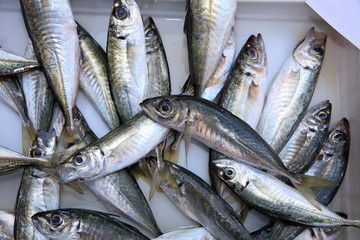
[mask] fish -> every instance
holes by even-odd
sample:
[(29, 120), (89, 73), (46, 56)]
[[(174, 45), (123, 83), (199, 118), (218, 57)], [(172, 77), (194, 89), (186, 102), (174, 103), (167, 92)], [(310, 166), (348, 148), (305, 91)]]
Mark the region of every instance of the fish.
[(50, 168), (53, 167), (52, 161), (49, 159), (42, 158), (36, 157), (28, 157), (13, 151), (4, 147), (0, 147), (0, 175), (2, 175), (10, 173), (16, 170), (18, 170), (26, 166), (28, 166), (35, 165), (41, 167), (46, 167)]
[[(337, 183), (335, 186), (318, 187), (313, 189), (317, 200), (326, 206), (330, 203), (335, 196), (339, 187), (340, 187), (345, 174), (349, 155), (350, 137), (350, 130), (349, 123), (345, 117), (332, 126), (330, 128), (326, 135), (326, 138), (322, 145), (321, 149), (311, 166), (305, 173), (307, 175), (319, 177), (327, 179)], [(294, 238), (304, 232), (309, 232), (304, 226), (292, 225), (278, 221), (274, 226), (271, 235), (273, 239), (283, 240), (288, 239), (290, 235)], [(333, 230), (329, 229), (330, 233)], [(314, 230), (315, 232), (320, 230)]]
[(76, 139), (76, 131), (73, 120), (73, 114), (75, 103), (79, 82), (79, 71), (80, 51), (77, 33), (77, 27), (73, 15), (70, 4), (68, 0), (20, 0), (23, 17), (28, 34), (33, 44), (36, 56), (40, 63), (50, 86), (65, 116), (66, 127), (66, 131), (64, 136), (68, 136), (72, 140)]
[(21, 119), (24, 126), (28, 132), (30, 138), (34, 139), (36, 134), (35, 135), (35, 130), (33, 125), (31, 121), (28, 117), (25, 100), (24, 95), (19, 82), (18, 78), (16, 76), (4, 77), (0, 77), (0, 100), (7, 104), (10, 108), (17, 112)]
[[(235, 48), (235, 42), (236, 34), (233, 28), (232, 32), (223, 52), (218, 64), (213, 74), (207, 83), (201, 96), (203, 98), (213, 102), (218, 102), (223, 88), (228, 78), (234, 60)], [(175, 133), (173, 142), (171, 143), (165, 151), (165, 159), (177, 163), (178, 161), (180, 140), (182, 139), (183, 135), (178, 132)], [(185, 83), (181, 91), (181, 95), (194, 95), (194, 88), (192, 84), (190, 77)]]
[(117, 115), (117, 112), (111, 95), (110, 86), (108, 75), (107, 57), (105, 52), (102, 48), (83, 26), (77, 23), (77, 29), (81, 53), (80, 64), (80, 87), (84, 92), (88, 99), (90, 100), (97, 111), (106, 123), (110, 129), (114, 129), (120, 125), (120, 121)]
[(194, 86), (194, 96), (200, 96), (203, 92), (203, 87), (210, 78), (219, 62), (220, 58), (229, 38), (234, 23), (234, 19), (237, 6), (237, 0), (209, 0), (205, 1), (187, 0), (187, 11), (184, 26), (184, 30), (187, 40), (188, 55), (190, 75)]
[(65, 183), (77, 180), (92, 180), (106, 175), (112, 173), (129, 166), (137, 162), (159, 144), (169, 137), (171, 132), (168, 128), (161, 125), (148, 118), (143, 112), (140, 112), (129, 121), (88, 145), (78, 150), (69, 157), (64, 159), (56, 168), (61, 178), (61, 181)]
[[(33, 125), (36, 132), (42, 131), (46, 131), (49, 129), (52, 115), (54, 101), (54, 97), (50, 87), (42, 70), (40, 68), (35, 70), (29, 71), (22, 74), (21, 81), (21, 85), (24, 97), (26, 104), (27, 114)], [(32, 58), (36, 58), (34, 50), (31, 41), (27, 47), (25, 56)]]
[(146, 58), (148, 73), (148, 90), (147, 97), (154, 97), (166, 95), (170, 95), (171, 89), (170, 73), (165, 50), (163, 44), (159, 31), (156, 26), (154, 21), (151, 17), (147, 17), (144, 21), (144, 26), (146, 49)]
[[(109, 209), (114, 210), (120, 213), (124, 216), (142, 226), (156, 236), (160, 235), (161, 233), (147, 201), (136, 181), (129, 170), (125, 169), (92, 180), (84, 181), (84, 183)], [(86, 145), (92, 143), (98, 139), (94, 132), (89, 127), (85, 119), (80, 110), (76, 106), (74, 115), (76, 124), (82, 138)], [(61, 118), (64, 119), (60, 111), (60, 116), (58, 116), (57, 123), (61, 122)], [(56, 131), (60, 133), (61, 129)], [(81, 147), (77, 146), (75, 150)]]
[(111, 13), (108, 30), (107, 47), (108, 70), (109, 74), (110, 86), (114, 102), (121, 122), (124, 123), (141, 111), (139, 104), (147, 96), (148, 78), (146, 60), (145, 37), (144, 28), (141, 15), (138, 6), (134, 0), (114, 0)]
[(232, 29), (228, 40), (223, 51), (220, 59), (212, 75), (202, 88), (203, 88), (201, 95), (201, 97), (208, 100), (217, 103), (219, 98), (220, 93), (223, 89), (223, 88), (229, 80), (228, 79), (233, 65), (235, 52), (235, 48), (236, 34), (234, 29)]
[(12, 52), (5, 50), (0, 49), (0, 76), (7, 75), (12, 75), (28, 71), (28, 70), (41, 67), (37, 60), (31, 57), (28, 58)]
[[(229, 78), (224, 88), (219, 105), (226, 109), (239, 118), (248, 123), (250, 127), (254, 129), (256, 126), (260, 117), (265, 98), (267, 82), (267, 59), (264, 41), (261, 34), (256, 35), (258, 36), (251, 35), (246, 42), (239, 53), (230, 73)], [(221, 181), (212, 171), (210, 162), (210, 176), (212, 185), (218, 194), (222, 193), (221, 185)], [(214, 151), (210, 150), (210, 161), (226, 157), (219, 153), (214, 153)]]
[(277, 153), (279, 153), (297, 127), (304, 115), (310, 102), (314, 92), (324, 57), (327, 35), (317, 31), (312, 27), (308, 32), (306, 36), (297, 46), (282, 66), (272, 81), (268, 92), (263, 110), (257, 127), (257, 131), (274, 150)]
[[(145, 38), (146, 50), (146, 59), (148, 75), (148, 88), (147, 97), (153, 97), (166, 95), (170, 95), (171, 89), (171, 84), (170, 73), (165, 51), (161, 37), (156, 25), (154, 21), (151, 17), (148, 17), (143, 21), (144, 25)], [(162, 176), (168, 171), (162, 161), (165, 147), (167, 141), (164, 141), (157, 146), (155, 150), (157, 154), (158, 163), (158, 167), (155, 171), (154, 177), (152, 180), (151, 186), (149, 194), (149, 201), (151, 201), (153, 195), (158, 188), (159, 183)]]
[(306, 174), (312, 176), (320, 176), (324, 178), (328, 179), (338, 184), (331, 186), (326, 186), (323, 188), (315, 188), (314, 190), (316, 194), (318, 200), (325, 205), (328, 205), (335, 196), (342, 182), (345, 175), (348, 162), (349, 155), (350, 149), (350, 128), (349, 121), (345, 118), (343, 118), (335, 124), (331, 126), (323, 143), (320, 151), (315, 161), (311, 166), (305, 173)]
[(193, 228), (183, 228), (169, 232), (158, 237), (151, 240), (154, 240), (180, 240), (186, 239), (191, 240), (215, 240), (215, 239), (205, 228), (201, 227), (195, 227)]
[(360, 227), (360, 220), (349, 220), (342, 217), (331, 211), (320, 203), (316, 204), (321, 208), (320, 210), (307, 201), (299, 191), (291, 187), (279, 180), (275, 177), (260, 170), (241, 163), (226, 159), (213, 161), (217, 168), (217, 172), (221, 179), (243, 200), (253, 207), (270, 216), (289, 221), (309, 226), (320, 227), (351, 226)]
[(149, 238), (144, 235), (135, 228), (114, 218), (109, 214), (100, 212), (82, 209), (60, 209), (48, 211), (38, 213), (32, 216), (32, 220), (35, 227), (45, 236), (52, 239), (95, 239), (114, 239), (149, 240)]
[(181, 132), (189, 132), (195, 138), (203, 143), (210, 148), (236, 160), (266, 170), (268, 170), (286, 177), (301, 191), (308, 200), (315, 204), (311, 190), (308, 186), (321, 185), (329, 185), (334, 184), (330, 181), (303, 175), (295, 175), (289, 172), (283, 164), (280, 158), (259, 134), (246, 123), (228, 111), (206, 100), (191, 96), (174, 95), (172, 96), (158, 97), (145, 100), (141, 104), (145, 114), (153, 120), (165, 126)]
[(331, 103), (328, 101), (324, 101), (314, 106), (308, 110), (298, 126), (289, 140), (279, 154), (279, 156), (282, 160), (284, 164), (291, 172), (296, 173), (303, 173), (315, 159), (317, 155), (326, 136), (327, 131), (330, 123), (331, 115)]
[[(165, 178), (162, 179), (160, 183), (160, 187), (170, 200), (187, 216), (196, 222), (200, 223), (214, 238), (223, 240), (232, 239), (252, 239), (249, 232), (246, 229), (241, 223), (232, 209), (220, 196), (216, 194), (212, 188), (202, 179), (186, 169), (178, 165), (172, 163), (165, 160), (165, 162), (176, 181), (176, 186), (173, 186), (171, 181), (169, 181)], [(145, 160), (150, 174), (153, 174), (156, 166), (156, 159), (152, 157)], [(181, 192), (180, 193), (176, 190), (177, 186), (180, 187)]]
[(5, 240), (10, 240), (14, 239), (14, 235), (13, 233), (15, 217), (14, 213), (4, 211), (0, 210), (0, 239)]
[(31, 218), (35, 213), (53, 209), (58, 209), (60, 204), (60, 186), (58, 180), (36, 167), (28, 167), (24, 170), (17, 198), (15, 212), (15, 217), (14, 234), (16, 239), (48, 239), (38, 232), (34, 226), (33, 226)]

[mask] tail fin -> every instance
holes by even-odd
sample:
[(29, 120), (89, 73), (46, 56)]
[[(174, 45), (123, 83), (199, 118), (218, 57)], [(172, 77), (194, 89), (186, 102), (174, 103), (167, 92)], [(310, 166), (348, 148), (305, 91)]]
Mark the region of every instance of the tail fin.
[(151, 201), (151, 199), (156, 190), (159, 188), (161, 179), (165, 174), (165, 168), (163, 160), (164, 155), (164, 151), (166, 143), (166, 141), (165, 141), (157, 145), (155, 152), (156, 150), (157, 160), (157, 165), (153, 174), (153, 176), (149, 194), (149, 201)]
[[(150, 202), (151, 200), (152, 195), (155, 191), (157, 189), (155, 188), (160, 186), (161, 181), (164, 180), (182, 196), (182, 193), (176, 181), (169, 168), (165, 163), (166, 162), (162, 161), (161, 170), (158, 169), (159, 163), (157, 162), (157, 158), (153, 157), (148, 157), (150, 158), (146, 158), (147, 164), (148, 169), (150, 174), (152, 174), (153, 179), (151, 187), (155, 189), (153, 190), (150, 189), (149, 200)], [(156, 186), (152, 186), (156, 184), (158, 183), (158, 185)], [(158, 171), (161, 173), (156, 173), (156, 171)]]
[(164, 155), (164, 159), (165, 159), (177, 164), (179, 159), (179, 148), (180, 142), (183, 136), (183, 134), (179, 132), (175, 132), (174, 135), (174, 139), (173, 141), (165, 151)]
[(297, 188), (310, 203), (319, 210), (322, 211), (322, 209), (319, 203), (319, 202), (316, 201), (314, 192), (310, 189), (313, 187), (322, 187), (334, 185), (338, 184), (330, 180), (301, 174), (296, 174), (291, 180), (292, 184)]

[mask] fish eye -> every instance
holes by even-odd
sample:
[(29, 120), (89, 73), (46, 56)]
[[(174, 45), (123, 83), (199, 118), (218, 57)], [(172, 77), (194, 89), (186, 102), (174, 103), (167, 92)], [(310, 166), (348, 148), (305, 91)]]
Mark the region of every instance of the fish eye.
[(86, 158), (83, 154), (79, 154), (75, 156), (74, 159), (74, 163), (77, 165), (81, 165), (85, 162)]
[(169, 102), (168, 101), (164, 101), (160, 103), (159, 107), (159, 111), (163, 114), (167, 114), (171, 113), (172, 109), (172, 108)]
[(339, 131), (336, 131), (333, 135), (332, 137), (334, 141), (339, 142), (344, 139), (343, 133)]
[(328, 114), (325, 112), (319, 112), (321, 113), (317, 113), (319, 114), (317, 115), (319, 119), (324, 120), (328, 117)]
[(74, 122), (78, 122), (80, 118), (79, 117), (75, 112), (73, 115), (73, 120)]
[(247, 52), (248, 56), (252, 59), (256, 58), (256, 49), (251, 47), (252, 48), (249, 48)]
[(146, 33), (146, 36), (149, 37), (150, 37), (154, 36), (155, 32), (154, 30), (150, 28)]
[(55, 228), (60, 226), (61, 224), (62, 226), (63, 220), (62, 218), (61, 215), (57, 214), (53, 214), (50, 218), (50, 222), (53, 227), (55, 227)]
[(319, 56), (323, 55), (324, 51), (324, 48), (322, 46), (316, 45), (312, 48), (312, 52), (316, 55), (320, 55)]
[(40, 157), (44, 155), (44, 151), (40, 148), (36, 147), (38, 148), (34, 148), (31, 152), (31, 156), (34, 157)]
[(122, 20), (124, 19), (128, 16), (128, 12), (126, 8), (122, 6), (118, 6), (120, 7), (116, 7), (114, 11), (114, 14), (117, 19)]
[(234, 169), (229, 167), (230, 168), (226, 168), (224, 171), (224, 174), (227, 179), (231, 179), (235, 177), (235, 173)]

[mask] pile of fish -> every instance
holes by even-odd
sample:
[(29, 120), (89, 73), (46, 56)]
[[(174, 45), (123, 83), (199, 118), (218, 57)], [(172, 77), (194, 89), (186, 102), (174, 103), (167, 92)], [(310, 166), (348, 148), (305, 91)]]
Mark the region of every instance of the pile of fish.
[[(345, 226), (360, 227), (360, 221), (347, 219), (344, 215), (335, 213), (326, 207), (334, 197), (344, 177), (349, 154), (350, 138), (349, 122), (344, 118), (330, 127), (331, 103), (327, 100), (309, 108), (323, 61), (327, 35), (312, 28), (296, 46), (280, 69), (267, 90), (267, 59), (264, 41), (261, 34), (250, 36), (235, 59), (235, 17), (237, 0), (187, 0), (187, 6), (184, 30), (187, 40), (190, 74), (180, 95), (171, 95), (170, 74), (165, 52), (159, 32), (151, 16), (143, 20), (137, 4), (134, 0), (115, 0), (110, 13), (106, 52), (102, 49), (92, 36), (75, 20), (68, 0), (20, 0), (24, 22), (31, 42), (27, 48), (26, 57), (0, 49), (0, 98), (19, 114), (27, 133), (23, 140), (24, 155), (0, 146), (0, 174), (11, 174), (14, 170), (24, 169), (13, 214), (0, 211), (0, 239), (151, 239), (242, 239), (335, 239)], [(151, 181), (150, 198), (159, 189), (186, 215), (202, 227), (180, 229), (162, 235), (145, 196), (140, 189), (134, 175)], [(184, 167), (176, 165), (179, 154), (179, 143), (184, 137), (186, 154), (192, 137), (210, 147), (209, 170), (211, 185)], [(65, 184), (81, 194), (83, 186), (89, 188), (114, 214), (110, 214), (87, 209), (60, 209), (60, 184)], [(112, 131), (99, 139), (90, 129), (84, 117), (75, 104), (78, 87), (83, 90)], [(251, 234), (243, 225), (247, 212), (251, 207), (274, 219), (265, 227)], [(232, 194), (241, 205), (241, 213), (224, 200), (225, 194)], [(140, 230), (118, 219), (120, 214), (139, 226)]]

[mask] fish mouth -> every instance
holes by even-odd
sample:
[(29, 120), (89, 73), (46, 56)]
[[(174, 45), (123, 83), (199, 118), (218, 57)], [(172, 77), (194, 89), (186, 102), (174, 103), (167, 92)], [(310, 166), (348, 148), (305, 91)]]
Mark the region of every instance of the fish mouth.
[(32, 216), (31, 219), (33, 223), (33, 224), (35, 227), (41, 234), (46, 235), (46, 232), (43, 231), (42, 226), (46, 226), (46, 223), (44, 219), (38, 216), (38, 214), (36, 214)]
[(312, 42), (314, 46), (315, 45), (319, 44), (321, 45), (325, 45), (327, 38), (327, 34), (317, 31), (316, 31), (314, 27), (311, 27), (306, 36), (304, 42)]

